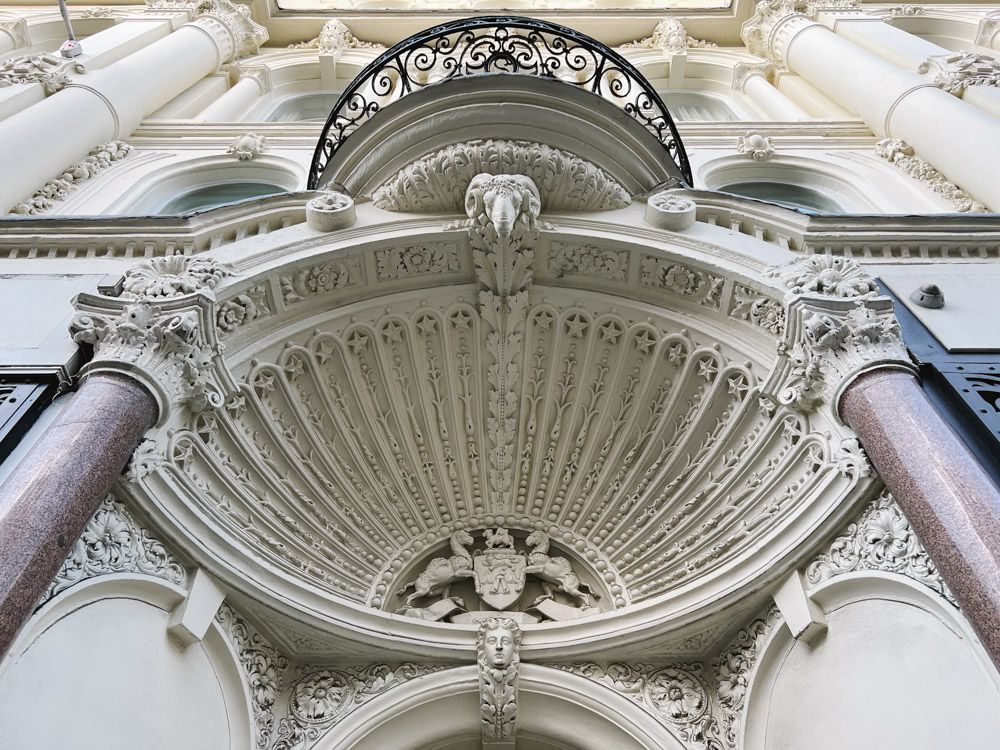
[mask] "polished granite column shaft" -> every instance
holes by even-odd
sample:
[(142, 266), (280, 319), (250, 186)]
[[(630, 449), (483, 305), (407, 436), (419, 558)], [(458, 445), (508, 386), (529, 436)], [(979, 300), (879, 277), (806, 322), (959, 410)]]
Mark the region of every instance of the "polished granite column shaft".
[(152, 395), (132, 378), (110, 374), (96, 374), (85, 380), (74, 399), (31, 449), (0, 489), (0, 655), (1, 659), (57, 573), (61, 565), (148, 429), (154, 425), (158, 411)]
[(1000, 493), (965, 445), (937, 413), (913, 376), (905, 372), (883, 370), (864, 374), (848, 387), (840, 402), (841, 415), (856, 432), (871, 461), (909, 521), (998, 669), (1000, 669)]

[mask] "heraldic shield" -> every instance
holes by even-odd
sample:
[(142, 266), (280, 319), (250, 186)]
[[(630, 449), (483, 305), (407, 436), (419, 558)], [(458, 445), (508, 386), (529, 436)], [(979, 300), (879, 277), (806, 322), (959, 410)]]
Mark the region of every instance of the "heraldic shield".
[(503, 610), (515, 604), (521, 596), (524, 590), (526, 578), (525, 570), (527, 561), (525, 557), (508, 549), (487, 549), (474, 557), (474, 567), (476, 591), (484, 602), (499, 610)]

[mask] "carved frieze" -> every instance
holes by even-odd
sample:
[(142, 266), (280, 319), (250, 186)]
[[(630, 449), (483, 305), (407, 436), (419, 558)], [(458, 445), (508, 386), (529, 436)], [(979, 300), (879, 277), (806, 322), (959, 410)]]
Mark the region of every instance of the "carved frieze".
[(58, 594), (83, 581), (98, 576), (116, 573), (138, 573), (163, 579), (179, 586), (185, 585), (187, 574), (185, 569), (166, 547), (139, 524), (123, 504), (108, 496), (102, 503), (77, 540), (46, 593), (38, 603), (39, 607)]
[(578, 275), (623, 282), (627, 281), (628, 275), (629, 254), (628, 250), (617, 250), (573, 243), (556, 242), (549, 243), (548, 256), (548, 272), (554, 276)]
[(532, 142), (489, 139), (455, 144), (439, 150), (412, 163), (373, 192), (372, 199), (375, 205), (386, 210), (420, 212), (461, 210), (464, 203), (466, 190), (473, 178), (484, 173), (520, 174), (534, 181), (545, 210), (572, 210), (595, 211), (626, 207), (631, 199), (624, 187), (596, 165), (562, 150)]
[(311, 296), (327, 293), (357, 283), (361, 277), (361, 268), (357, 258), (347, 258), (305, 268), (278, 278), (284, 303), (289, 304), (299, 303)]
[(640, 284), (662, 289), (683, 297), (690, 297), (693, 301), (710, 308), (719, 309), (722, 291), (725, 280), (720, 276), (682, 265), (671, 260), (660, 257), (645, 255), (640, 259)]
[(458, 247), (456, 243), (449, 242), (416, 246), (398, 247), (376, 250), (375, 254), (376, 268), (376, 278), (380, 281), (392, 281), (416, 275), (453, 273), (460, 270)]
[(875, 153), (912, 178), (923, 183), (934, 192), (940, 195), (953, 204), (958, 212), (988, 212), (988, 208), (949, 180), (940, 172), (923, 159), (916, 155), (913, 148), (903, 140), (890, 138), (878, 142), (875, 147)]
[(902, 574), (925, 585), (957, 607), (957, 603), (910, 524), (888, 491), (883, 491), (862, 513), (859, 520), (849, 525), (843, 534), (837, 537), (825, 552), (818, 556), (806, 569), (806, 578), (813, 587), (836, 576), (861, 570), (873, 570)]
[(119, 141), (114, 141), (93, 149), (87, 157), (69, 168), (59, 176), (48, 181), (28, 199), (19, 203), (12, 209), (11, 213), (25, 215), (41, 214), (52, 208), (56, 203), (66, 199), (69, 192), (124, 158), (131, 152), (132, 148), (129, 144)]
[(254, 321), (267, 317), (272, 314), (265, 287), (261, 285), (255, 285), (227, 299), (220, 301), (216, 307), (216, 326), (220, 336), (225, 336), (234, 332), (240, 327)]

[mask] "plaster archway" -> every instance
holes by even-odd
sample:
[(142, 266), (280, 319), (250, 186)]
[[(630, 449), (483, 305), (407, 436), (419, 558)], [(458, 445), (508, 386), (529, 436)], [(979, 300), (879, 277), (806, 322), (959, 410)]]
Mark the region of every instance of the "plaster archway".
[[(518, 733), (526, 736), (528, 747), (568, 747), (576, 750), (683, 750), (684, 746), (666, 727), (634, 703), (614, 692), (585, 679), (561, 670), (523, 663), (519, 671), (518, 714)], [(314, 746), (314, 750), (424, 750), (453, 747), (462, 740), (478, 742), (480, 735), (479, 684), (476, 667), (458, 667), (416, 678), (372, 701), (350, 714)]]

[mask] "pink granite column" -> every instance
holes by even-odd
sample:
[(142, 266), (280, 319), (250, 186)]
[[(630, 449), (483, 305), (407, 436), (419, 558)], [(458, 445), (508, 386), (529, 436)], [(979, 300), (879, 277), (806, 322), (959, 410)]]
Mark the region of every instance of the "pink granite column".
[(112, 374), (96, 374), (86, 379), (73, 401), (33, 447), (0, 488), (0, 655), (1, 659), (60, 568), (67, 555), (146, 432), (156, 422), (158, 411), (154, 397), (134, 379)]
[(847, 388), (838, 405), (845, 421), (855, 430), (870, 459), (918, 535), (998, 669), (1000, 665), (1000, 493), (959, 438), (939, 416), (912, 375), (898, 371), (878, 370), (862, 375)]

